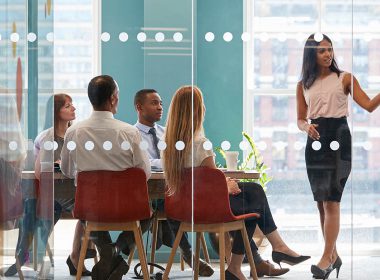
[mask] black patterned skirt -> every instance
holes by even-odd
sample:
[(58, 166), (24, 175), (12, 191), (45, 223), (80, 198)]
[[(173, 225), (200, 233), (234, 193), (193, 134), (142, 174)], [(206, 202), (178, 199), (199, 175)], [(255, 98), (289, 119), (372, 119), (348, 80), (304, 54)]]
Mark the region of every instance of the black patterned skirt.
[(317, 129), (320, 135), (320, 139), (316, 142), (308, 136), (305, 152), (306, 165), (308, 177), (315, 201), (333, 201), (340, 202), (344, 188), (351, 171), (351, 134), (348, 126), (346, 117), (340, 118), (319, 118), (311, 120), (311, 124), (318, 124)]

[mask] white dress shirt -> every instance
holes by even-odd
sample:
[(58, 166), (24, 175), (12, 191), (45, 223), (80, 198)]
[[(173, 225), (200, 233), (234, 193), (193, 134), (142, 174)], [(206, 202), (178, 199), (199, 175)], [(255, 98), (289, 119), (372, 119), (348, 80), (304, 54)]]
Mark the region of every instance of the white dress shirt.
[[(135, 125), (138, 129), (139, 130), (143, 140), (147, 142), (148, 144), (147, 152), (149, 156), (151, 167), (154, 169), (162, 169), (162, 163), (161, 159), (159, 159), (156, 151), (154, 147), (154, 142), (152, 134), (149, 133), (149, 131), (152, 127), (144, 125), (139, 122), (138, 121)], [(156, 130), (156, 134), (159, 140), (162, 140), (165, 131), (165, 127), (155, 124), (154, 127)]]
[(65, 139), (61, 154), (61, 169), (64, 175), (70, 178), (76, 178), (77, 173), (82, 171), (101, 170), (121, 171), (133, 167), (141, 168), (145, 171), (147, 179), (150, 177), (150, 166), (148, 156), (146, 152), (140, 149), (141, 136), (138, 130), (133, 126), (119, 120), (114, 119), (113, 114), (108, 111), (94, 111), (89, 119), (79, 122), (68, 128), (65, 135)]

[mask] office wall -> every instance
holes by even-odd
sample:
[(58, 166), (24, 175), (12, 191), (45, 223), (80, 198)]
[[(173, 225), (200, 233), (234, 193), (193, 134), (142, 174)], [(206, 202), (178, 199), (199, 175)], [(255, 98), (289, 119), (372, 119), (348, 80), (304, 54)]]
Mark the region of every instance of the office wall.
[[(136, 40), (137, 33), (140, 32), (140, 28), (144, 25), (144, 1), (138, 0), (130, 0), (126, 1), (118, 0), (110, 0), (108, 1), (102, 1), (101, 10), (101, 32), (106, 32), (110, 33), (111, 37), (110, 41), (101, 43), (101, 73), (111, 75), (118, 83), (120, 90), (120, 102), (117, 118), (134, 124), (136, 116), (133, 105), (133, 94), (144, 85), (144, 60), (143, 51), (141, 48), (141, 43)], [(126, 43), (119, 40), (119, 32), (125, 32), (129, 34), (129, 39)]]
[[(205, 130), (208, 137), (215, 146), (219, 146), (223, 140), (227, 140), (231, 142), (231, 150), (238, 150), (238, 146), (242, 138), (241, 134), (243, 127), (243, 48), (242, 41), (240, 37), (243, 29), (243, 1), (219, 0), (209, 0), (207, 1), (198, 1), (196, 9), (196, 32), (197, 36), (196, 49), (196, 67), (195, 74), (197, 83), (203, 91), (206, 105), (206, 111)], [(232, 41), (226, 43), (223, 39), (224, 32), (231, 32), (234, 37)], [(205, 40), (205, 34), (212, 31), (215, 35), (215, 39), (212, 43)], [(217, 157), (217, 161), (224, 163), (224, 161)]]
[[(164, 104), (164, 117), (160, 124), (165, 124), (166, 114), (173, 94), (177, 88), (184, 84), (191, 84), (191, 8), (191, 0), (144, 0), (130, 0), (126, 1), (116, 0), (102, 1), (102, 32), (109, 32), (111, 36), (111, 41), (102, 44), (101, 58), (102, 73), (111, 75), (118, 81), (121, 94), (119, 111), (116, 117), (133, 124), (136, 120), (136, 115), (133, 105), (133, 97), (136, 91), (142, 88), (154, 88), (159, 92)], [(184, 41), (177, 43), (173, 41), (172, 36), (178, 30), (183, 34)], [(159, 31), (163, 32), (167, 40), (160, 42), (155, 41), (155, 34)], [(136, 37), (139, 32), (145, 32), (148, 39), (144, 42), (137, 41)], [(129, 36), (128, 41), (123, 43), (118, 38), (120, 32), (127, 32)]]
[[(102, 44), (102, 73), (111, 75), (118, 81), (121, 92), (119, 111), (117, 117), (128, 122), (135, 123), (136, 117), (133, 106), (133, 95), (138, 89), (146, 87), (158, 90), (164, 102), (164, 109), (166, 113), (172, 96), (179, 86), (192, 83), (192, 74), (195, 82), (203, 91), (207, 108), (205, 124), (206, 133), (215, 146), (219, 146), (222, 140), (229, 140), (232, 145), (232, 149), (236, 150), (241, 139), (243, 113), (242, 109), (243, 95), (243, 48), (241, 39), (243, 11), (242, 1), (212, 0), (194, 2), (194, 6), (192, 11), (192, 0), (130, 0), (126, 1), (116, 0), (102, 2), (102, 32), (110, 32), (111, 40)], [(155, 33), (162, 30), (168, 40), (178, 31), (183, 34), (183, 41), (179, 43), (173, 42), (154, 42)], [(136, 36), (143, 26), (147, 28), (146, 32), (148, 39), (144, 44), (137, 41)], [(129, 40), (123, 43), (118, 40), (118, 34), (123, 31), (129, 33)], [(228, 31), (234, 35), (234, 39), (227, 44), (223, 39), (223, 33)], [(215, 33), (215, 40), (207, 43), (204, 38), (205, 33), (209, 31)], [(191, 47), (192, 31), (194, 31), (194, 48)], [(194, 55), (194, 68), (192, 72), (192, 50)], [(164, 118), (161, 123), (165, 123)], [(194, 20), (192, 25), (192, 16)]]

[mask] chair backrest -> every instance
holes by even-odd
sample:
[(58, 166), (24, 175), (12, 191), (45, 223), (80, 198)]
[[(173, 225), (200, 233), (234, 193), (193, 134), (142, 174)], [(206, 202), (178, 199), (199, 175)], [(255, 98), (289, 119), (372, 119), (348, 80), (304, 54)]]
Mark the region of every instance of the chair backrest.
[(79, 172), (77, 179), (77, 186), (75, 198), (74, 217), (83, 220), (95, 222), (107, 222), (112, 223), (148, 219), (151, 214), (149, 203), (148, 192), (145, 172), (139, 168), (130, 168), (123, 171), (108, 171), (100, 170)]
[[(192, 215), (194, 219), (193, 222), (197, 224), (219, 223), (232, 221), (236, 220), (230, 208), (229, 197), (225, 175), (219, 170), (206, 167), (198, 167), (191, 169), (192, 168), (185, 169), (182, 186), (179, 191), (172, 195), (165, 197), (165, 211), (168, 217), (175, 220), (187, 222), (192, 222)], [(192, 205), (193, 196), (194, 197), (193, 208)]]

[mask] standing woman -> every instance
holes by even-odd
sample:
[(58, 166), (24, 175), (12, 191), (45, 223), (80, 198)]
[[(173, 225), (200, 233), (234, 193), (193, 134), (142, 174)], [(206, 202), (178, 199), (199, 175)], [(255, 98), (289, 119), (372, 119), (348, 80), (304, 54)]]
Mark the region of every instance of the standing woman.
[(297, 122), (299, 129), (306, 132), (308, 136), (305, 155), (308, 178), (319, 211), (321, 227), (325, 241), (324, 252), (317, 265), (312, 265), (311, 270), (314, 277), (324, 279), (328, 277), (332, 270), (336, 269), (338, 275), (342, 262), (337, 252), (336, 245), (340, 224), (340, 203), (343, 191), (351, 170), (351, 136), (347, 121), (348, 112), (348, 95), (352, 95), (354, 101), (360, 106), (370, 112), (374, 111), (380, 104), (380, 93), (371, 100), (361, 88), (357, 80), (352, 74), (340, 70), (334, 58), (334, 53), (331, 39), (324, 34), (322, 41), (316, 41), (313, 34), (307, 39), (304, 49), (301, 79), (297, 86)]

